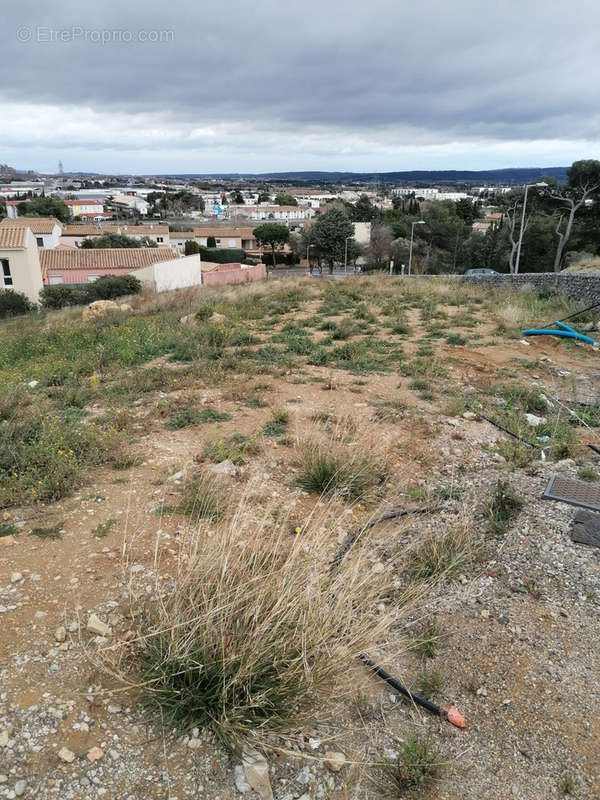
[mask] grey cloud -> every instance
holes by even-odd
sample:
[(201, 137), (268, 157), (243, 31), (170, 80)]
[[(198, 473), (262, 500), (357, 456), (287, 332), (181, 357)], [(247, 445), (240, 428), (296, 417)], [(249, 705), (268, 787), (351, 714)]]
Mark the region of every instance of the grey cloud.
[[(92, 108), (103, 112), (164, 113), (183, 127), (178, 146), (186, 148), (186, 125), (223, 121), (248, 125), (251, 132), (266, 126), (282, 132), (329, 129), (334, 137), (349, 131), (386, 141), (410, 139), (411, 134), (435, 141), (473, 140), (599, 139), (600, 62), (597, 57), (600, 6), (588, 0), (575, 0), (570, 6), (551, 0), (501, 0), (407, 1), (307, 0), (294, 4), (271, 0), (225, 0), (218, 4), (150, 0), (134, 4), (106, 0), (94, 6), (66, 0), (43, 5), (27, 0), (13, 6), (1, 32), (4, 72), (0, 95), (6, 101)], [(172, 42), (37, 42), (37, 30), (68, 30), (73, 26), (90, 31), (127, 31), (135, 38), (139, 31), (173, 31)], [(33, 41), (18, 41), (16, 30), (32, 30)]]

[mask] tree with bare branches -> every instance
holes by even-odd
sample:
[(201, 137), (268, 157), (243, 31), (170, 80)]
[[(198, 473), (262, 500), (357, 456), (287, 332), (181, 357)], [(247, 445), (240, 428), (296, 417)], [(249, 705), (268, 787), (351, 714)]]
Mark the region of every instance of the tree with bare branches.
[[(581, 160), (573, 163), (567, 171), (568, 182), (564, 189), (550, 189), (548, 196), (559, 203), (564, 213), (560, 216), (556, 229), (558, 240), (554, 262), (554, 271), (558, 272), (562, 269), (564, 251), (571, 234), (576, 214), (586, 203), (593, 199), (600, 192), (600, 160)], [(566, 217), (564, 229), (561, 224)]]

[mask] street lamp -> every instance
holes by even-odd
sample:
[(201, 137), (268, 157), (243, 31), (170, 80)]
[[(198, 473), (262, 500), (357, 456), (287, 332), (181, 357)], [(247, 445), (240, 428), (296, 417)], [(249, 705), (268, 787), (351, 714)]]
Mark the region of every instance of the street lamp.
[(344, 270), (346, 274), (347, 272), (347, 266), (348, 246), (348, 240), (354, 238), (353, 235), (351, 236), (345, 237), (345, 251)]
[(531, 188), (545, 188), (549, 185), (544, 182), (539, 182), (534, 184), (529, 184), (525, 186), (525, 192), (522, 212), (520, 232), (519, 236), (516, 260), (515, 269), (515, 274), (518, 274), (523, 233), (524, 231), (525, 217), (528, 189)]
[(422, 221), (416, 221), (412, 222), (411, 227), (411, 233), (409, 254), (408, 275), (411, 276), (412, 261), (413, 241), (414, 233), (414, 229), (415, 225), (424, 225), (426, 221), (420, 220)]

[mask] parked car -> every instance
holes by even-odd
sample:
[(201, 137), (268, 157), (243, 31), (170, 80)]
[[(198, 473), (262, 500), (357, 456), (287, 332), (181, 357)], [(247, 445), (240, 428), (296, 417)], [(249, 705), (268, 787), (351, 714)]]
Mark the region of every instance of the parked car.
[(478, 276), (495, 275), (500, 273), (492, 269), (488, 268), (477, 268), (473, 269), (470, 269), (465, 272), (465, 276)]

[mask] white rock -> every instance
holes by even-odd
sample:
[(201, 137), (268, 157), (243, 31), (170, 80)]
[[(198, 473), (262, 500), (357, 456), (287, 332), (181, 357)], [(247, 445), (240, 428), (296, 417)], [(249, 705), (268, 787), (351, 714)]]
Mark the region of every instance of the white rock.
[(23, 577), (22, 573), (18, 572), (13, 572), (11, 575), (11, 583), (16, 583), (22, 580), (24, 578)]
[(3, 784), (7, 782), (8, 781), (8, 777), (4, 774), (0, 774), (0, 784)]
[(315, 750), (319, 749), (321, 742), (320, 740), (309, 737), (308, 741), (310, 749)]
[(224, 461), (209, 467), (209, 471), (215, 474), (227, 475), (234, 477), (238, 474), (239, 470), (233, 463), (231, 460), (228, 459)]
[(104, 637), (110, 636), (111, 630), (109, 626), (101, 620), (99, 618), (96, 614), (91, 614), (88, 620), (87, 625), (87, 630), (91, 633), (95, 634), (99, 636)]
[(477, 414), (471, 411), (465, 411), (462, 416), (466, 420), (474, 420), (477, 418)]
[(244, 769), (242, 765), (236, 765), (234, 769), (234, 780), (236, 788), (239, 792), (243, 794), (252, 789), (245, 779), (244, 774)]
[(20, 797), (24, 794), (26, 786), (26, 781), (21, 779), (16, 782), (14, 788), (14, 793), (16, 797)]
[(32, 389), (36, 388), (39, 384), (39, 381), (35, 380), (33, 380), (27, 383), (28, 387)]
[(327, 751), (325, 754), (324, 762), (327, 767), (333, 772), (339, 772), (342, 768), (346, 762), (346, 758), (344, 753), (340, 752), (332, 751)]
[(108, 704), (107, 708), (107, 712), (112, 714), (115, 713), (120, 713), (122, 709), (119, 705)]
[(58, 752), (59, 759), (67, 763), (71, 763), (75, 760), (75, 755), (72, 751), (65, 747), (62, 747)]
[(383, 573), (385, 569), (385, 565), (381, 562), (376, 562), (373, 566), (372, 571), (373, 573), (378, 574)]
[(0, 732), (0, 747), (4, 747), (8, 744), (9, 738), (9, 732), (8, 730), (4, 730)]
[(168, 480), (173, 482), (177, 482), (182, 480), (183, 479), (185, 472), (180, 470), (170, 476), (169, 476)]
[(263, 800), (273, 800), (273, 795), (270, 783), (268, 763), (262, 754), (254, 750), (246, 749), (243, 753), (242, 761), (244, 769), (245, 779), (251, 787), (259, 796)]
[(525, 413), (524, 416), (525, 420), (529, 426), (534, 427), (538, 427), (546, 422), (546, 418), (542, 417), (529, 413)]
[(67, 632), (64, 626), (60, 626), (56, 629), (55, 634), (55, 640), (58, 642), (64, 642), (66, 639)]
[(97, 761), (102, 760), (104, 756), (103, 750), (97, 746), (93, 746), (87, 753), (87, 759), (93, 763)]
[(200, 739), (192, 738), (188, 740), (187, 744), (188, 748), (193, 749), (200, 749), (202, 746), (202, 740)]

